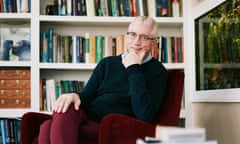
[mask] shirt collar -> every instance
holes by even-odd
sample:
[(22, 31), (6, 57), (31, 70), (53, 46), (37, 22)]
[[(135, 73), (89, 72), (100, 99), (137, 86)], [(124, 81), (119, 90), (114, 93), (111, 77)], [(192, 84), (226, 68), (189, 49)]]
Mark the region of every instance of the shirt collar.
[[(142, 62), (142, 64), (146, 63), (152, 59), (152, 55), (149, 53), (149, 54)], [(125, 53), (121, 55), (122, 59), (126, 57), (127, 53)]]

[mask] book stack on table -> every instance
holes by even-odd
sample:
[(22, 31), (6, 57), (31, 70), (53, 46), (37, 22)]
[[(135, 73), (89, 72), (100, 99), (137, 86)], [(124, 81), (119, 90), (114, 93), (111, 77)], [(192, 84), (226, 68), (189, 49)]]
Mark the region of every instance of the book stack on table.
[(207, 141), (206, 138), (206, 130), (203, 128), (185, 128), (166, 126), (156, 126), (156, 128), (155, 137), (147, 137), (146, 135), (145, 139), (138, 139), (136, 140), (136, 144), (217, 144), (217, 141), (215, 140), (211, 140)]

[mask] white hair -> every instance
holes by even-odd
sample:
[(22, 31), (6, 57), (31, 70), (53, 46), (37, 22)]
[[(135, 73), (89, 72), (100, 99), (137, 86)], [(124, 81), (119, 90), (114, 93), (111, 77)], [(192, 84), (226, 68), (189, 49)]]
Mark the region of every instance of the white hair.
[(143, 24), (148, 26), (152, 28), (151, 33), (152, 36), (157, 37), (158, 35), (158, 27), (156, 22), (153, 18), (145, 16), (139, 16), (135, 18), (133, 22), (131, 22), (128, 28), (129, 29), (131, 28), (134, 23), (143, 23)]

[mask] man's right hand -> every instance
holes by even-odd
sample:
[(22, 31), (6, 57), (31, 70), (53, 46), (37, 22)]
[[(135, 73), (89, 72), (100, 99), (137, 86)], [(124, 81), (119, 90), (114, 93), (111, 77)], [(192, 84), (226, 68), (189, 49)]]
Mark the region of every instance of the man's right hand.
[(63, 94), (57, 99), (55, 103), (54, 110), (55, 112), (60, 113), (60, 112), (64, 113), (68, 110), (68, 106), (69, 107), (71, 103), (73, 103), (76, 110), (78, 110), (81, 103), (81, 101), (79, 95), (75, 93), (66, 93), (68, 94)]

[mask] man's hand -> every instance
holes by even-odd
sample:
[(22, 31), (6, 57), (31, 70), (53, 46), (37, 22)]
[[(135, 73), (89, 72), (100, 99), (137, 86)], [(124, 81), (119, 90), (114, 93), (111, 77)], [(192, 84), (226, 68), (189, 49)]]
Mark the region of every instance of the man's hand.
[(143, 60), (146, 55), (146, 51), (141, 51), (141, 52), (137, 54), (134, 52), (130, 52), (125, 56), (127, 57), (123, 58), (122, 62), (125, 67), (126, 68), (130, 66), (130, 65), (137, 64), (141, 64)]
[(70, 104), (73, 103), (76, 110), (78, 110), (81, 103), (81, 101), (79, 95), (75, 93), (69, 93), (65, 94), (62, 94), (57, 100), (54, 107), (54, 111), (58, 113), (63, 112), (61, 113), (65, 113), (67, 110)]

